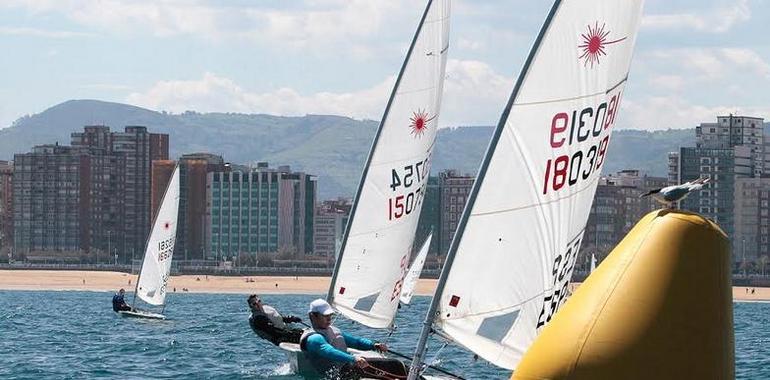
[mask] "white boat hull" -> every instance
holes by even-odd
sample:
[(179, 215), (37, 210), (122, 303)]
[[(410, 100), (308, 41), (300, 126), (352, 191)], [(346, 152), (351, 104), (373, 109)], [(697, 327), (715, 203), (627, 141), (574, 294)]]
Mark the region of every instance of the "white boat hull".
[(130, 311), (121, 311), (117, 312), (122, 316), (125, 317), (142, 318), (146, 319), (165, 320), (166, 318), (164, 315), (145, 311), (139, 310), (134, 310)]

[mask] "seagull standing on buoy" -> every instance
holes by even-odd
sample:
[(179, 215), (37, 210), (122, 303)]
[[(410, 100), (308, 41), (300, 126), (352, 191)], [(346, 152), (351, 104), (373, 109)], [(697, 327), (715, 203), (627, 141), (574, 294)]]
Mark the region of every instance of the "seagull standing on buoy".
[(709, 183), (709, 179), (701, 177), (695, 180), (681, 184), (652, 190), (644, 194), (640, 195), (640, 197), (651, 196), (657, 201), (666, 205), (670, 208), (673, 208), (674, 204), (685, 198), (692, 192), (701, 190), (705, 184)]

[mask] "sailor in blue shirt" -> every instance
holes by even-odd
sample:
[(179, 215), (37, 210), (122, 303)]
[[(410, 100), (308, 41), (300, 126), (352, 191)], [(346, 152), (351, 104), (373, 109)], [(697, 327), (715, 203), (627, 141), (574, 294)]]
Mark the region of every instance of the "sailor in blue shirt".
[(309, 361), (315, 366), (317, 371), (322, 374), (327, 374), (331, 371), (338, 371), (338, 374), (331, 374), (336, 378), (358, 378), (362, 376), (377, 379), (391, 379), (395, 376), (406, 376), (407, 369), (403, 362), (395, 359), (385, 358), (365, 358), (361, 356), (350, 354), (346, 349), (351, 348), (364, 351), (375, 350), (384, 353), (388, 351), (388, 345), (348, 334), (331, 325), (332, 316), (335, 310), (323, 299), (316, 299), (310, 305), (309, 316), (313, 327), (305, 331), (300, 340), (300, 347), (306, 354)]
[(113, 297), (112, 302), (114, 312), (125, 311), (130, 311), (131, 307), (125, 302), (124, 298), (125, 290), (121, 288)]

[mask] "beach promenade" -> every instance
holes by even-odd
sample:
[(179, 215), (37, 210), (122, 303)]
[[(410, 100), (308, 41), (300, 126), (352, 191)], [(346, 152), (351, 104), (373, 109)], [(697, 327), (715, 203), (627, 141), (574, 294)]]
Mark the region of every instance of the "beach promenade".
[[(238, 276), (182, 275), (172, 277), (169, 285), (171, 293), (223, 293), (246, 294), (254, 293), (267, 294), (325, 294), (328, 289), (330, 277), (258, 276)], [(0, 290), (44, 290), (67, 291), (115, 291), (121, 287), (132, 292), (135, 285), (136, 276), (118, 272), (88, 271), (10, 270), (0, 270)], [(735, 301), (763, 301), (770, 302), (770, 288), (733, 287), (733, 296)], [(436, 279), (420, 279), (417, 286), (416, 295), (430, 295), (435, 287)]]

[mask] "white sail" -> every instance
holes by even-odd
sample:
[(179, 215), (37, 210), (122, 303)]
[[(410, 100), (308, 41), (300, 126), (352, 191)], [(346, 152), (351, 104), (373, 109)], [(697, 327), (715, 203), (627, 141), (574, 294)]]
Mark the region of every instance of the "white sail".
[(406, 272), (430, 171), (432, 150), (435, 143), (445, 72), (448, 44), (450, 1), (446, 0), (433, 0), (428, 2), (421, 24), (415, 36), (370, 152), (369, 160), (365, 168), (328, 297), (331, 304), (348, 318), (374, 328), (384, 328), (390, 326), (397, 310), (403, 279)]
[(175, 243), (179, 202), (179, 166), (176, 166), (167, 187), (148, 240), (142, 267), (137, 285), (137, 296), (150, 305), (163, 305), (165, 301), (166, 291)]
[(418, 254), (404, 279), (400, 299), (401, 304), (410, 304), (416, 286), (425, 263), (432, 239), (432, 232), (423, 244)]
[(595, 256), (592, 252), (590, 264), (590, 272), (588, 273), (592, 273), (595, 270), (597, 261)]
[(616, 124), (642, 11), (643, 0), (557, 0), (527, 61), (491, 142), (453, 243), (454, 257), (439, 299), (436, 326), (455, 341), (499, 367), (514, 369), (544, 324), (548, 322), (564, 301), (613, 129)]

